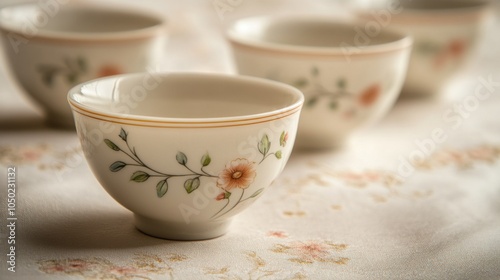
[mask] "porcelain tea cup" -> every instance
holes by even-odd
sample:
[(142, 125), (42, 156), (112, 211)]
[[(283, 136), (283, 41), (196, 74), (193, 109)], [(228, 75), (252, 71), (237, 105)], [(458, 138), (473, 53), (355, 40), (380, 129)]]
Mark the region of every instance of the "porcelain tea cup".
[(33, 100), (44, 109), (49, 124), (62, 127), (73, 127), (74, 123), (66, 98), (69, 89), (80, 82), (99, 77), (131, 72), (143, 72), (149, 67), (154, 67), (162, 55), (165, 36), (165, 20), (151, 11), (121, 7), (120, 8), (94, 4), (61, 4), (57, 1), (47, 2), (40, 1), (39, 3), (15, 5), (6, 7), (0, 10), (0, 26), (2, 41), (8, 64), (15, 79)]
[(398, 96), (405, 77), (412, 41), (409, 36), (387, 30), (382, 30), (376, 34), (366, 35), (363, 26), (356, 23), (336, 21), (328, 18), (292, 16), (267, 16), (240, 19), (230, 24), (227, 29), (227, 38), (231, 44), (238, 73), (281, 81), (292, 85), (303, 91), (305, 98), (304, 107), (302, 111), (296, 145), (301, 148), (320, 149), (337, 147), (343, 144), (350, 134), (361, 126), (379, 119), (387, 113)]
[(77, 131), (88, 163), (95, 176), (107, 192), (119, 203), (134, 213), (136, 227), (146, 234), (167, 239), (192, 240), (213, 238), (225, 234), (232, 218), (259, 198), (283, 169), (291, 153), (297, 129), (303, 96), (300, 91), (288, 85), (263, 79), (216, 74), (177, 73), (173, 74), (155, 74), (146, 73), (114, 76), (87, 82), (73, 88), (67, 96), (73, 111)]
[(408, 73), (401, 96), (427, 97), (437, 96), (454, 76), (463, 69), (466, 64), (473, 56), (489, 18), (490, 12), (489, 2), (480, 0), (444, 0), (440, 1), (428, 0), (411, 1), (407, 0), (395, 0), (382, 2), (376, 7), (358, 12), (361, 18), (370, 21), (372, 25), (377, 25), (381, 27), (388, 27), (410, 33), (414, 39), (414, 45), (409, 65)]

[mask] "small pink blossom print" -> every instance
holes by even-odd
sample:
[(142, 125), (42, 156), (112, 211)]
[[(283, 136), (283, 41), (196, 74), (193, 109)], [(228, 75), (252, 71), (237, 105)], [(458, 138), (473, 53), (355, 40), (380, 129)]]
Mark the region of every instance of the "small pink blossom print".
[(466, 50), (467, 46), (466, 41), (460, 39), (456, 39), (451, 41), (447, 44), (436, 54), (434, 61), (434, 67), (437, 69), (442, 68), (445, 64), (454, 60), (460, 59), (464, 54)]
[(303, 264), (311, 264), (315, 262), (342, 264), (346, 264), (350, 260), (346, 257), (338, 256), (338, 252), (345, 250), (349, 246), (345, 244), (337, 244), (326, 241), (306, 241), (304, 242), (296, 241), (285, 244), (277, 244), (270, 250), (276, 253), (282, 253), (291, 256), (290, 261)]
[(47, 274), (53, 275), (80, 276), (86, 279), (115, 279), (119, 280), (140, 279), (151, 279), (150, 276), (157, 275), (167, 275), (171, 276), (173, 269), (169, 265), (170, 262), (183, 261), (187, 259), (184, 255), (171, 254), (166, 260), (156, 255), (139, 254), (134, 257), (132, 261), (124, 265), (118, 265), (106, 259), (97, 257), (91, 258), (57, 259), (38, 261), (39, 270)]
[(114, 65), (106, 65), (104, 66), (103, 66), (98, 70), (97, 77), (103, 77), (121, 74), (124, 72), (118, 66)]
[(288, 237), (288, 233), (287, 233), (283, 231), (269, 231), (267, 234), (267, 236), (271, 237), (280, 238), (286, 238)]
[(374, 84), (366, 89), (362, 92), (359, 98), (359, 103), (364, 106), (369, 106), (376, 102), (380, 94), (381, 90), (380, 86), (378, 84)]

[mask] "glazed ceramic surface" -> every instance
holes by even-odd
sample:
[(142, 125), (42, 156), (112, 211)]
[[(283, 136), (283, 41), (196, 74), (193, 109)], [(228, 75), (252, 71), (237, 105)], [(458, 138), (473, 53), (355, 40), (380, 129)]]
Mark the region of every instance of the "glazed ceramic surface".
[(0, 12), (0, 24), (3, 47), (10, 67), (16, 79), (30, 97), (43, 107), (47, 114), (48, 120), (52, 125), (72, 127), (74, 123), (66, 99), (67, 92), (72, 86), (90, 79), (123, 73), (145, 71), (149, 67), (154, 67), (163, 52), (165, 23), (163, 19), (147, 11), (112, 8), (105, 6), (77, 5), (71, 4), (51, 6), (51, 10), (41, 3), (26, 4), (4, 8)]
[(403, 96), (430, 96), (438, 94), (451, 78), (461, 70), (469, 59), (473, 56), (478, 43), (488, 21), (489, 7), (486, 1), (474, 0), (470, 1), (452, 0), (442, 1), (422, 0), (420, 1), (398, 1), (391, 10), (391, 2), (386, 3), (371, 11), (361, 13), (362, 17), (370, 20), (372, 25), (387, 26), (409, 33), (414, 37), (414, 45), (409, 66), (407, 78), (404, 85)]
[(136, 226), (145, 233), (162, 238), (189, 240), (213, 238), (225, 233), (232, 217), (256, 200), (282, 171), (290, 155), (294, 143), (303, 97), (300, 91), (287, 85), (261, 79), (209, 74), (136, 74), (101, 79), (82, 84), (72, 89), (69, 94), (69, 101), (73, 109), (77, 130), (88, 162), (93, 172), (101, 184), (112, 197), (135, 214)]
[(285, 82), (303, 91), (306, 98), (300, 121), (297, 145), (303, 148), (331, 148), (341, 145), (350, 133), (361, 126), (379, 119), (391, 108), (400, 91), (406, 72), (412, 41), (409, 37), (388, 31), (381, 32), (364, 43), (359, 38), (360, 26), (349, 23), (339, 23), (329, 19), (294, 17), (259, 17), (243, 19), (235, 22), (228, 29), (228, 37), (232, 45), (236, 65), (239, 73)]

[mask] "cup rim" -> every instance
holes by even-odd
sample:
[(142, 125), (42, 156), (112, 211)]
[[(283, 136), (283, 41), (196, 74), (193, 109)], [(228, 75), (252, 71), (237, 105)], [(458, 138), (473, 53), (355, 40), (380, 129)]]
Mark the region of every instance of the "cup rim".
[[(413, 13), (425, 14), (430, 13), (437, 13), (441, 14), (448, 13), (456, 13), (469, 12), (479, 10), (489, 6), (491, 1), (485, 0), (470, 0), (466, 1), (462, 0), (453, 0), (437, 1), (433, 1), (427, 0), (426, 4), (427, 3), (431, 3), (431, 5), (440, 4), (446, 4), (446, 6), (441, 8), (429, 8), (407, 7), (403, 7), (403, 12), (405, 11)], [(412, 2), (415, 3), (422, 3), (422, 1)], [(466, 6), (460, 6), (459, 4), (462, 4)], [(447, 4), (450, 4), (449, 7)]]
[(259, 39), (250, 39), (236, 30), (236, 26), (247, 21), (259, 21), (265, 24), (271, 24), (286, 21), (299, 21), (303, 22), (331, 24), (333, 28), (357, 28), (362, 27), (365, 23), (359, 20), (355, 20), (345, 21), (322, 16), (284, 15), (280, 16), (259, 16), (242, 18), (234, 21), (226, 26), (226, 37), (229, 42), (235, 46), (251, 49), (277, 53), (278, 54), (285, 54), (315, 56), (362, 56), (393, 52), (412, 47), (413, 41), (411, 35), (391, 28), (383, 28), (377, 36), (383, 35), (394, 36), (398, 39), (387, 42), (365, 45), (355, 46), (357, 45), (347, 43), (343, 46), (331, 46), (325, 47), (307, 46), (277, 43), (267, 41)]
[[(398, 24), (416, 24), (421, 25), (444, 24), (470, 23), (487, 17), (492, 2), (488, 0), (475, 0), (471, 1), (457, 0), (439, 1), (433, 2), (429, 0), (430, 3), (437, 3), (441, 4), (446, 2), (455, 4), (462, 3), (468, 6), (451, 6), (447, 8), (432, 9), (420, 8), (414, 8), (410, 7), (404, 8), (401, 12), (392, 14), (392, 18), (391, 20)], [(357, 14), (362, 18), (371, 17), (370, 10), (366, 11), (362, 10)]]
[[(36, 8), (38, 7), (43, 10), (36, 2), (34, 3), (25, 3), (6, 6), (0, 9), (0, 31), (11, 35), (20, 36), (26, 39), (40, 41), (48, 41), (60, 43), (85, 43), (108, 42), (134, 40), (138, 40), (153, 37), (166, 29), (167, 20), (157, 12), (145, 9), (128, 6), (123, 6), (117, 7), (105, 4), (89, 3), (80, 2), (67, 4), (58, 8), (67, 12), (83, 10), (90, 13), (107, 13), (125, 16), (129, 15), (141, 17), (152, 21), (152, 24), (145, 27), (140, 27), (132, 29), (106, 32), (80, 32), (48, 30), (40, 27), (33, 23), (24, 22), (25, 25), (9, 19), (9, 14), (17, 9)], [(35, 34), (30, 34), (25, 30), (28, 25), (35, 26), (36, 30)]]
[[(142, 126), (158, 127), (194, 128), (199, 127), (222, 127), (237, 126), (268, 122), (274, 120), (281, 119), (301, 111), (304, 97), (301, 91), (293, 87), (283, 83), (255, 77), (237, 75), (206, 73), (180, 72), (165, 72), (163, 73), (140, 73), (124, 74), (95, 79), (80, 84), (75, 86), (68, 92), (67, 99), (73, 112), (79, 113), (95, 119), (122, 124)], [(168, 77), (173, 79), (180, 78), (188, 78), (192, 81), (199, 79), (203, 79), (212, 80), (216, 83), (221, 84), (229, 79), (258, 86), (279, 89), (291, 96), (289, 104), (263, 112), (222, 117), (198, 117), (194, 118), (180, 117), (169, 117), (151, 116), (127, 113), (110, 112), (102, 108), (97, 108), (78, 100), (78, 97), (83, 95), (82, 88), (90, 84), (102, 81), (118, 81), (122, 79), (126, 80), (143, 78), (149, 75), (156, 75), (164, 79)]]

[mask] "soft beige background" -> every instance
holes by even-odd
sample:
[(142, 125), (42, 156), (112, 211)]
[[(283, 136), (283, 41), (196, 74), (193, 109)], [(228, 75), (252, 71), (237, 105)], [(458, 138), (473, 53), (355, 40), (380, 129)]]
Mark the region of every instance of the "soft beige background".
[[(455, 127), (442, 119), (442, 114), (463, 102), (481, 83), (481, 78), (500, 82), (499, 30), (500, 24), (498, 10), (474, 61), (447, 88), (439, 100), (401, 100), (383, 121), (356, 133), (342, 150), (318, 153), (295, 151), (283, 174), (254, 205), (236, 218), (229, 233), (218, 239), (196, 242), (176, 242), (147, 237), (133, 227), (131, 214), (108, 196), (94, 178), (84, 160), (75, 133), (44, 127), (40, 113), (22, 96), (22, 91), (9, 76), (2, 60), (0, 71), (0, 246), (1, 252), (0, 279), (306, 279), (500, 279), (500, 120), (498, 116), (500, 105), (500, 85), (492, 86), (492, 94)], [(157, 66), (163, 70), (234, 73), (229, 48), (222, 35), (222, 25), (232, 19), (252, 14), (317, 13), (349, 18), (347, 1), (243, 1), (221, 20), (212, 6), (212, 1), (153, 1), (129, 2), (128, 4), (154, 8), (170, 18), (170, 42), (166, 50), (166, 59)], [(9, 165), (17, 166), (17, 273), (6, 271), (6, 170)], [(398, 171), (404, 159), (417, 149), (415, 142), (430, 137), (433, 129), (443, 129), (447, 137), (423, 163), (419, 165), (404, 179)]]

